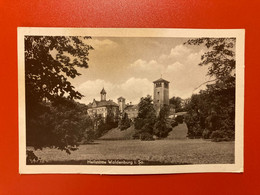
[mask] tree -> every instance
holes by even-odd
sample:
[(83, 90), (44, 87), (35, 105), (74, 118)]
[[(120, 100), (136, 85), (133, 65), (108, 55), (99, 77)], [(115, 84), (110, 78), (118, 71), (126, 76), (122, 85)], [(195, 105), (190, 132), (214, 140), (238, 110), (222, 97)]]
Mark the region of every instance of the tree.
[(127, 113), (123, 113), (122, 119), (120, 121), (120, 125), (119, 126), (120, 130), (124, 130), (130, 127), (131, 125), (131, 121), (128, 117), (128, 114)]
[(211, 84), (203, 83), (207, 85), (205, 90), (201, 90), (199, 94), (192, 96), (190, 102), (187, 106), (189, 113), (189, 115), (186, 120), (188, 124), (190, 134), (194, 133), (194, 127), (201, 135), (203, 134), (208, 137), (207, 133), (211, 135), (209, 137), (226, 140), (229, 139), (234, 139), (235, 131), (235, 77), (236, 79), (235, 70), (235, 66), (236, 62), (235, 57), (235, 45), (236, 41), (235, 38), (201, 38), (197, 39), (188, 40), (185, 44), (196, 45), (204, 45), (209, 49), (201, 57), (202, 62), (198, 65), (208, 65), (208, 75), (212, 77)]
[(172, 129), (170, 122), (168, 122), (169, 108), (169, 106), (168, 105), (164, 105), (161, 109), (157, 118), (156, 122), (154, 126), (154, 129), (153, 134), (160, 138), (163, 138), (168, 136), (168, 134)]
[(36, 148), (49, 147), (56, 147), (69, 153), (72, 150), (76, 149), (77, 144), (88, 125), (87, 119), (86, 106), (74, 102), (73, 99), (80, 99), (82, 96), (69, 81), (68, 78), (72, 79), (80, 75), (77, 68), (88, 68), (88, 58), (89, 50), (93, 49), (91, 46), (86, 44), (85, 40), (91, 37), (65, 36), (25, 36), (25, 62), (26, 118), (26, 124), (27, 144)]
[(74, 88), (68, 80), (68, 78), (74, 78), (80, 75), (76, 68), (78, 67), (83, 68), (88, 68), (88, 58), (89, 50), (94, 49), (89, 45), (85, 44), (84, 40), (91, 37), (83, 37), (71, 36), (67, 37), (63, 36), (25, 36), (25, 70), (26, 92), (26, 100), (32, 102), (41, 102), (45, 98), (51, 101), (58, 97), (64, 97), (64, 95), (71, 99), (79, 99), (83, 96), (79, 92), (74, 90)]
[(185, 44), (196, 45), (205, 45), (208, 49), (208, 51), (204, 53), (201, 57), (202, 62), (198, 64), (201, 66), (206, 65), (208, 65), (208, 75), (216, 78), (216, 80), (220, 81), (224, 81), (228, 78), (231, 77), (235, 77), (235, 71), (234, 73), (236, 61), (235, 60), (235, 45), (236, 39), (234, 38), (199, 38), (197, 39), (192, 39), (188, 40)]
[(182, 111), (182, 99), (179, 97), (172, 96), (174, 97), (170, 98), (169, 103), (175, 106), (176, 113), (177, 112)]
[[(156, 112), (153, 106), (151, 96), (148, 95), (147, 97), (142, 97), (138, 105), (139, 109), (137, 118), (135, 120), (135, 128), (138, 130), (137, 135), (140, 135), (142, 139), (142, 135), (146, 135), (147, 138), (148, 136), (150, 140), (153, 134), (153, 128), (156, 121)], [(144, 139), (146, 139), (145, 137)]]
[(74, 101), (63, 98), (62, 101), (56, 102), (53, 104), (43, 102), (41, 105), (41, 114), (35, 116), (27, 125), (26, 138), (27, 146), (32, 146), (36, 149), (41, 149), (44, 147), (54, 147), (59, 149), (64, 150), (68, 153), (71, 151), (76, 150), (80, 142), (84, 136), (85, 131), (89, 125), (86, 106), (81, 104)]

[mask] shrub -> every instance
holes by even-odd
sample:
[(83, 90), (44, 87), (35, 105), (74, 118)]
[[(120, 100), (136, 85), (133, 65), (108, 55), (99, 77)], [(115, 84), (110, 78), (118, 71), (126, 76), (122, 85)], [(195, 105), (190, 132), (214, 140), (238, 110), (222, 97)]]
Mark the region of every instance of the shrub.
[(128, 117), (127, 113), (124, 113), (122, 119), (121, 119), (119, 127), (121, 131), (126, 129), (130, 127), (131, 125), (131, 121)]
[(211, 133), (208, 129), (204, 129), (202, 134), (202, 138), (207, 139), (209, 139), (211, 134)]
[(229, 131), (219, 130), (215, 130), (217, 131), (213, 131), (210, 137), (212, 140), (213, 141), (217, 142), (222, 141), (229, 141), (234, 140), (233, 136), (230, 136), (230, 132)]
[(141, 132), (141, 140), (144, 141), (150, 141), (154, 140), (153, 135), (151, 135), (151, 134), (147, 132), (143, 132), (142, 134)]
[(27, 166), (29, 164), (40, 164), (41, 163), (41, 159), (35, 155), (33, 151), (29, 150), (26, 150), (26, 162)]
[(184, 117), (179, 115), (175, 118), (176, 122), (178, 122), (178, 124), (182, 124), (184, 119)]
[(178, 126), (178, 122), (174, 120), (172, 120), (171, 123), (171, 127), (174, 128), (176, 126)]

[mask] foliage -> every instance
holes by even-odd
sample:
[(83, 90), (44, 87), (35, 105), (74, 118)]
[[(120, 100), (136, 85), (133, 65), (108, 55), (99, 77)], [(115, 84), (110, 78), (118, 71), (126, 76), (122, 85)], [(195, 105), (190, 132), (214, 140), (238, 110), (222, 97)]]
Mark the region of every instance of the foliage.
[(149, 96), (143, 97), (142, 96), (141, 100), (138, 105), (139, 109), (137, 118), (135, 120), (135, 129), (137, 129), (137, 135), (135, 135), (137, 138), (138, 134), (148, 133), (151, 135), (153, 135), (153, 128), (156, 121), (156, 112), (153, 106), (151, 96), (147, 95)]
[(149, 133), (147, 132), (142, 132), (140, 135), (140, 139), (143, 141), (150, 141), (154, 140), (153, 136)]
[(45, 103), (39, 104), (38, 109), (34, 110), (34, 115), (30, 116), (30, 123), (27, 124), (26, 141), (28, 146), (32, 146), (36, 149), (40, 149), (43, 147), (54, 147), (63, 150), (65, 150), (68, 154), (69, 152), (77, 149), (78, 144), (84, 136), (85, 131), (87, 127), (91, 126), (91, 121), (87, 114), (86, 110), (87, 110), (86, 106), (68, 99), (64, 98), (54, 103)]
[(178, 126), (178, 122), (176, 120), (172, 119), (171, 118), (170, 124), (173, 129), (175, 127)]
[(204, 45), (210, 50), (206, 52), (201, 56), (201, 63), (198, 64), (200, 65), (209, 65), (208, 71), (208, 75), (216, 77), (217, 80), (224, 80), (229, 77), (234, 76), (235, 64), (235, 43), (236, 39), (234, 38), (200, 38), (196, 39), (192, 39), (188, 40), (185, 44), (196, 45)]
[(122, 119), (120, 121), (120, 125), (119, 126), (120, 130), (124, 130), (130, 127), (131, 125), (131, 121), (128, 117), (128, 114), (127, 113), (123, 113)]
[(181, 115), (178, 115), (175, 119), (178, 124), (182, 124), (184, 119), (185, 118)]
[(189, 114), (185, 120), (189, 129), (189, 136), (193, 137), (202, 136), (206, 138), (210, 137), (214, 140), (228, 139), (230, 140), (234, 139), (235, 131), (235, 77), (236, 79), (235, 70), (235, 38), (202, 38), (200, 39), (192, 39), (186, 42), (186, 44), (197, 45), (204, 44), (209, 50), (201, 56), (202, 62), (198, 65), (208, 65), (208, 75), (215, 78), (213, 83), (207, 85), (205, 90), (201, 90), (199, 94), (194, 94), (186, 108)]
[(119, 127), (118, 126), (118, 120), (116, 116), (111, 112), (109, 111), (106, 117), (107, 118), (104, 118), (100, 115), (97, 116), (95, 120), (96, 120), (96, 123), (95, 138), (98, 138), (102, 136), (106, 133), (113, 128)]
[[(35, 148), (50, 147), (54, 147), (63, 150), (69, 153), (77, 148), (78, 143), (83, 136), (85, 129), (91, 125), (86, 113), (87, 107), (73, 101), (73, 99), (79, 99), (83, 96), (74, 88), (67, 78), (72, 79), (80, 75), (77, 68), (88, 68), (88, 58), (89, 50), (93, 49), (91, 46), (86, 44), (85, 40), (91, 37), (63, 36), (25, 36), (25, 69), (26, 113), (26, 137), (27, 145)], [(30, 154), (28, 158), (33, 157)]]
[(170, 123), (169, 125), (167, 118), (168, 120), (169, 111), (169, 107), (168, 105), (164, 105), (161, 109), (159, 113), (159, 115), (157, 119), (155, 124), (154, 125), (154, 129), (153, 134), (160, 138), (164, 138), (168, 136), (168, 134), (172, 129), (172, 127)]
[(89, 143), (94, 141), (95, 137), (95, 131), (92, 129), (88, 129), (85, 134), (84, 137), (83, 143)]
[(42, 158), (37, 157), (32, 150), (26, 150), (26, 162), (27, 166), (29, 164), (39, 164), (44, 162), (40, 159)]
[(170, 98), (169, 103), (173, 105), (174, 105), (176, 113), (177, 112), (183, 111), (182, 105), (182, 101), (184, 101), (179, 97), (172, 96), (174, 97)]
[(83, 68), (88, 68), (88, 58), (89, 50), (93, 49), (92, 47), (84, 43), (84, 39), (88, 39), (91, 37), (79, 37), (75, 36), (71, 37), (59, 36), (25, 36), (25, 70), (26, 92), (27, 101), (32, 102), (41, 102), (44, 97), (51, 101), (58, 97), (62, 97), (66, 94), (69, 99), (79, 99), (83, 96), (79, 92), (75, 91), (73, 87), (67, 78), (74, 78), (80, 75), (76, 68), (78, 67)]

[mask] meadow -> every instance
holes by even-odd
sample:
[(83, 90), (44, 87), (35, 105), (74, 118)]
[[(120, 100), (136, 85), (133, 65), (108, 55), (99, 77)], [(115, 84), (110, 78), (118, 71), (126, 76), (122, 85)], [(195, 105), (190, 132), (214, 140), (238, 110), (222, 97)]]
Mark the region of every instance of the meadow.
[[(100, 160), (109, 159), (118, 160), (122, 159), (129, 160), (141, 160), (149, 162), (167, 164), (230, 164), (234, 163), (234, 148), (235, 142), (213, 142), (208, 140), (196, 139), (187, 139), (183, 140), (159, 140), (151, 141), (129, 140), (97, 140), (92, 143), (84, 145), (80, 145), (78, 150), (74, 151), (70, 154), (68, 154), (64, 151), (56, 149), (45, 148), (41, 150), (33, 151), (39, 157), (40, 157), (43, 163), (52, 164), (86, 164), (86, 160)], [(31, 150), (33, 148), (26, 148)]]

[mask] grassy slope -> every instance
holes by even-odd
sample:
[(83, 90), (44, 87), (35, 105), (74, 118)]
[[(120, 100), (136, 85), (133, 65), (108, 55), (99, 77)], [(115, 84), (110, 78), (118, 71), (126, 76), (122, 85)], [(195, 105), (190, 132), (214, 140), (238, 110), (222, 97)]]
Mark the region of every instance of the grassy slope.
[(178, 126), (174, 127), (172, 131), (171, 131), (166, 139), (187, 139), (188, 128), (187, 127), (186, 123), (182, 123), (184, 124), (178, 124)]
[(134, 133), (135, 130), (133, 124), (131, 127), (125, 130), (121, 131), (120, 129), (116, 128), (112, 129), (106, 133), (106, 134), (99, 138), (99, 140), (127, 140), (132, 139), (132, 137)]
[[(120, 129), (116, 128), (112, 129), (106, 133), (106, 134), (99, 138), (99, 140), (128, 140), (132, 139), (132, 137), (134, 133), (135, 130), (133, 124), (131, 127), (125, 130), (121, 131)], [(187, 126), (184, 122), (183, 124), (179, 124), (178, 126), (174, 127), (172, 131), (169, 134), (167, 138), (168, 139), (186, 139), (188, 131)]]

